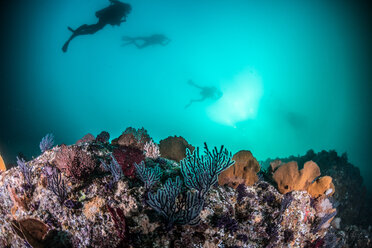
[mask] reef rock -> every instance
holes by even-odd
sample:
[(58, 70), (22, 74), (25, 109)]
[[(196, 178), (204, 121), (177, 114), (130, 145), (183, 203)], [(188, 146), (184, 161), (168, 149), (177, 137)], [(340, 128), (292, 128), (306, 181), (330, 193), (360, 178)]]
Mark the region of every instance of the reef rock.
[(234, 188), (237, 188), (239, 184), (243, 184), (249, 186), (251, 186), (259, 180), (257, 174), (260, 170), (260, 166), (256, 159), (255, 159), (250, 151), (245, 150), (241, 150), (235, 154), (232, 158), (235, 162), (235, 164), (231, 166), (220, 174), (218, 179), (219, 185), (227, 185)]
[(187, 148), (192, 152), (193, 152), (195, 148), (186, 141), (183, 137), (179, 136), (179, 137), (175, 136), (173, 137), (171, 136), (167, 138), (160, 141), (159, 147), (161, 156), (162, 157), (178, 162), (186, 157), (186, 148)]

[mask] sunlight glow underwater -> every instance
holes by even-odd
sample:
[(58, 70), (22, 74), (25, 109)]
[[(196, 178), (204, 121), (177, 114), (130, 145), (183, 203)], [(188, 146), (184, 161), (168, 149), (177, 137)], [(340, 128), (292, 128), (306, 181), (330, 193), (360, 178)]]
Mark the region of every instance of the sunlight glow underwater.
[(257, 114), (260, 100), (263, 94), (263, 88), (262, 81), (258, 74), (251, 69), (248, 69), (239, 74), (231, 81), (225, 82), (222, 87), (223, 95), (220, 99), (210, 106), (207, 110), (208, 115), (210, 119), (218, 123), (236, 128), (236, 123), (250, 119), (254, 119)]

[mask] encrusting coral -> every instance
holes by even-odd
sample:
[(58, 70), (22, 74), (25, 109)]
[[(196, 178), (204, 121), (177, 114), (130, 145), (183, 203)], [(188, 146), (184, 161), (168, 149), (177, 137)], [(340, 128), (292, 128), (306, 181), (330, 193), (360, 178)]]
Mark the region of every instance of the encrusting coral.
[[(234, 157), (224, 147), (210, 149), (205, 145), (205, 152), (202, 156), (196, 148), (194, 152), (187, 149), (180, 164), (162, 157), (155, 158), (145, 157), (143, 150), (133, 147), (115, 145), (99, 140), (68, 146), (58, 146), (46, 151), (38, 157), (26, 163), (33, 168), (33, 176), (31, 180), (34, 190), (29, 194), (20, 186), (25, 183), (19, 166), (0, 173), (0, 247), (24, 247), (28, 245), (35, 247), (98, 247), (103, 248), (138, 247), (315, 247), (319, 243), (327, 243), (326, 236), (330, 229), (329, 224), (337, 213), (328, 194), (315, 198), (305, 191), (296, 191), (288, 178), (281, 181), (289, 185), (293, 191), (283, 194), (267, 182), (254, 179), (255, 183), (251, 186), (240, 184), (236, 189), (226, 186), (218, 186), (217, 179), (223, 171), (234, 165)], [(301, 173), (297, 171), (291, 178), (302, 188), (309, 186), (314, 179), (314, 173)], [(88, 160), (94, 166), (86, 165), (90, 168), (95, 168), (77, 176), (69, 169), (76, 159), (83, 168)], [(40, 235), (36, 237), (24, 224), (26, 219)], [(27, 202), (26, 207), (18, 207), (15, 211), (11, 211), (14, 204), (22, 204)], [(257, 172), (257, 164), (253, 160), (248, 167)], [(57, 180), (55, 189), (51, 185), (50, 180), (53, 175)], [(240, 155), (234, 155), (238, 164)], [(249, 157), (247, 151), (242, 157)], [(118, 164), (123, 170), (121, 175)]]
[(260, 166), (256, 159), (255, 159), (250, 151), (245, 150), (241, 150), (235, 154), (232, 158), (236, 163), (221, 173), (218, 179), (219, 185), (227, 185), (234, 188), (237, 188), (239, 184), (243, 184), (249, 186), (251, 186), (259, 180), (257, 174), (260, 170)]

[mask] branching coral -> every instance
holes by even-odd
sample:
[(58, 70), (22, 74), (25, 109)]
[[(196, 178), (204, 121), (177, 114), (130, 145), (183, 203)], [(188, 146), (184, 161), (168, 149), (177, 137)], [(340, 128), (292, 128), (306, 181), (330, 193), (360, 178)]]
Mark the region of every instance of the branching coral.
[(218, 182), (218, 176), (221, 172), (229, 167), (235, 163), (231, 159), (232, 155), (225, 148), (224, 150), (222, 145), (219, 151), (215, 148), (211, 153), (208, 148), (206, 143), (204, 143), (205, 147), (205, 155), (201, 156), (199, 154), (199, 147), (191, 154), (189, 149), (186, 150), (186, 158), (180, 162), (181, 171), (185, 181), (186, 186), (191, 189), (196, 189), (199, 193), (200, 196), (204, 198), (204, 195), (208, 192), (210, 188)]
[(48, 150), (52, 148), (54, 144), (54, 135), (50, 133), (51, 134), (48, 134), (44, 137), (42, 139), (39, 145), (41, 152), (43, 153)]
[(162, 171), (161, 171), (159, 166), (157, 166), (154, 168), (150, 168), (146, 167), (145, 163), (143, 161), (139, 164), (137, 164), (135, 163), (136, 170), (138, 178), (143, 182), (146, 190), (148, 190), (152, 188), (152, 186), (156, 184), (160, 179), (162, 175)]
[(177, 177), (175, 183), (170, 179), (167, 180), (163, 187), (156, 192), (156, 194), (152, 193), (149, 193), (149, 198), (147, 203), (167, 220), (169, 226), (176, 224), (186, 224), (193, 225), (199, 223), (199, 214), (202, 209), (204, 204), (204, 200), (197, 195), (199, 194), (188, 191), (186, 197), (179, 199), (178, 198), (181, 192), (182, 181)]
[(101, 162), (106, 171), (110, 172), (113, 177), (114, 182), (116, 182), (120, 180), (124, 175), (121, 167), (112, 154), (110, 154), (111, 160), (109, 164), (105, 163), (102, 159)]
[(160, 157), (160, 151), (158, 145), (151, 140), (145, 144), (144, 147), (144, 152), (146, 157), (149, 158), (155, 159), (159, 157)]

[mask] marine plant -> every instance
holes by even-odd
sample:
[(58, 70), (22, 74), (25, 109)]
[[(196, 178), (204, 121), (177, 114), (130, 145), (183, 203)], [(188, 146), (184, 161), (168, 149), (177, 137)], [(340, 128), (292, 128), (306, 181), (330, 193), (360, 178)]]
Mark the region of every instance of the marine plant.
[(39, 145), (41, 152), (43, 153), (48, 150), (52, 148), (54, 144), (54, 135), (51, 133), (48, 134), (42, 138), (42, 139)]
[(186, 197), (179, 197), (181, 190), (182, 182), (178, 176), (177, 176), (175, 181), (169, 178), (166, 182), (163, 187), (159, 189), (156, 193), (149, 193), (147, 203), (155, 210), (165, 218), (168, 223), (169, 228), (175, 224), (185, 225), (184, 224), (194, 225), (199, 223), (199, 214), (203, 207), (204, 203), (204, 199), (200, 198), (198, 194), (190, 191), (187, 192)]
[(105, 163), (105, 161), (101, 160), (101, 162), (103, 166), (106, 171), (110, 172), (113, 177), (113, 181), (116, 182), (118, 182), (124, 175), (121, 167), (115, 158), (112, 154), (110, 154), (111, 160), (109, 164)]
[(138, 177), (144, 184), (146, 191), (150, 190), (160, 179), (162, 175), (162, 171), (161, 171), (159, 166), (157, 166), (154, 168), (152, 168), (146, 167), (145, 163), (142, 161), (140, 164), (134, 163), (136, 170), (137, 175)]
[(223, 171), (235, 163), (236, 162), (231, 160), (232, 154), (229, 152), (222, 145), (219, 151), (218, 151), (216, 146), (211, 153), (206, 143), (204, 144), (205, 155), (200, 156), (198, 147), (191, 155), (190, 149), (186, 149), (186, 158), (180, 161), (181, 172), (184, 178), (186, 186), (191, 189), (196, 189), (201, 197), (203, 198), (210, 188), (218, 182), (218, 175)]
[(21, 172), (23, 176), (25, 182), (25, 186), (29, 188), (32, 188), (32, 179), (34, 171), (32, 166), (29, 166), (26, 161), (22, 158), (18, 156), (17, 157), (17, 165), (18, 165)]

